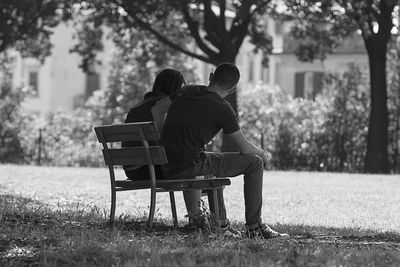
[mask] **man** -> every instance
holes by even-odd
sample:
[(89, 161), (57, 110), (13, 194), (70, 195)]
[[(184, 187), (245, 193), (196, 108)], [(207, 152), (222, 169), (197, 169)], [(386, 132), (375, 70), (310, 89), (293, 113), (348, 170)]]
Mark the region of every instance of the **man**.
[[(218, 177), (234, 177), (244, 173), (244, 191), (246, 226), (246, 235), (251, 238), (259, 236), (263, 238), (288, 237), (288, 234), (280, 234), (261, 222), (263, 175), (263, 167), (268, 160), (263, 150), (249, 142), (240, 129), (236, 115), (229, 103), (223, 99), (236, 91), (236, 86), (240, 77), (239, 71), (235, 65), (230, 63), (223, 63), (217, 67), (214, 73), (210, 75), (210, 82), (208, 86), (188, 86), (185, 90), (178, 94), (170, 107), (165, 123), (161, 141), (165, 148), (168, 160), (166, 170), (169, 178), (176, 179), (206, 175), (214, 175)], [(237, 147), (240, 153), (217, 153), (205, 152), (203, 148), (221, 129), (233, 142)]]

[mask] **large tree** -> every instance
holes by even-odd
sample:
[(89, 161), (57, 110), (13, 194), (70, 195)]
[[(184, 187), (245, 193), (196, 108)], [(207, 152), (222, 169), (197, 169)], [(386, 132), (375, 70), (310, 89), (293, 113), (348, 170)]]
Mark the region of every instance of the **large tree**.
[[(95, 23), (104, 22), (117, 33), (124, 34), (124, 29), (139, 28), (149, 33), (168, 46), (182, 53), (202, 61), (216, 66), (223, 62), (230, 62), (234, 63), (241, 47), (246, 37), (250, 37), (250, 41), (255, 44), (255, 50), (259, 49), (263, 51), (264, 55), (268, 55), (271, 50), (271, 39), (266, 30), (265, 20), (260, 18), (274, 6), (271, 0), (149, 0), (111, 0), (107, 1), (99, 0), (88, 0), (82, 7), (85, 13), (91, 12), (90, 16)], [(235, 94), (227, 98), (235, 110), (237, 110), (237, 98)], [(232, 146), (228, 140), (224, 140), (223, 150), (232, 150)], [(83, 52), (84, 57), (89, 56), (89, 60), (94, 58), (93, 54)], [(190, 38), (188, 42), (181, 42), (183, 35)]]
[(55, 26), (63, 19), (69, 19), (71, 5), (65, 0), (0, 0), (0, 53), (10, 48), (14, 48), (20, 52), (24, 56), (33, 56), (41, 59), (50, 54), (51, 44), (49, 38), (52, 33), (50, 29)]
[(292, 33), (301, 43), (297, 52), (302, 60), (312, 60), (317, 58), (324, 59), (327, 53), (333, 52), (341, 43), (343, 39), (353, 34), (357, 31), (361, 33), (367, 52), (369, 61), (371, 96), (371, 106), (367, 142), (367, 152), (365, 158), (365, 171), (371, 173), (389, 173), (388, 150), (388, 119), (387, 96), (386, 65), (386, 57), (388, 45), (394, 25), (393, 20), (395, 16), (399, 18), (395, 11), (399, 4), (399, 0), (377, 0), (361, 1), (327, 0), (317, 1), (285, 0), (287, 8), (286, 15), (299, 20), (293, 26)]

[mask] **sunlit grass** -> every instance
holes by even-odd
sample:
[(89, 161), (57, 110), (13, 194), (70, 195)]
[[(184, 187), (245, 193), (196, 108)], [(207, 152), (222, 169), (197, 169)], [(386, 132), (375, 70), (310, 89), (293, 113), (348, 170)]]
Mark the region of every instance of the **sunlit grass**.
[[(263, 218), (275, 228), (290, 233), (292, 238), (288, 240), (269, 240), (227, 239), (217, 233), (201, 232), (187, 232), (181, 228), (177, 230), (172, 229), (167, 194), (160, 194), (155, 228), (151, 232), (144, 226), (148, 203), (148, 194), (141, 192), (119, 194), (117, 209), (119, 219), (113, 227), (108, 224), (106, 218), (109, 206), (109, 185), (107, 169), (59, 168), (43, 168), (24, 166), (2, 165), (0, 171), (0, 265), (13, 266), (31, 265), (48, 266), (261, 266), (269, 265), (282, 266), (340, 266), (400, 266), (399, 194), (400, 176), (379, 176), (317, 173), (265, 172)], [(242, 179), (238, 176), (226, 190), (226, 200), (229, 217), (234, 220), (235, 227), (243, 228), (243, 204)], [(178, 212), (183, 226), (185, 212), (182, 198), (177, 197)]]
[[(400, 231), (400, 175), (376, 175), (325, 173), (295, 172), (270, 172), (266, 171), (264, 175), (264, 186), (263, 217), (266, 222), (274, 224), (288, 224), (333, 227), (339, 228), (348, 227), (381, 231)], [(77, 203), (81, 206), (94, 205), (107, 212), (110, 207), (110, 195), (108, 170), (103, 168), (65, 168), (4, 165), (0, 165), (0, 192), (6, 192), (38, 200), (54, 206)], [(140, 190), (117, 193), (117, 216), (123, 213), (137, 216), (141, 216), (148, 211), (149, 201), (149, 191)], [(244, 218), (243, 180), (241, 176), (232, 178), (232, 185), (225, 189), (225, 199), (229, 219), (243, 223)], [(157, 194), (157, 209), (156, 216), (167, 220), (171, 218), (168, 193)], [(179, 220), (183, 220), (186, 213), (181, 192), (177, 192), (176, 197)], [(123, 177), (123, 172), (116, 172), (119, 176)]]

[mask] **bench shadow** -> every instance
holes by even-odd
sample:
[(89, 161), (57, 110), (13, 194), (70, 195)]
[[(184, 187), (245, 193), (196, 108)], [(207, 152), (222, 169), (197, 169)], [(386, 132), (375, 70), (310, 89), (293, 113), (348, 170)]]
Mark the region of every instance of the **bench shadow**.
[(370, 229), (365, 229), (349, 227), (338, 228), (336, 227), (301, 225), (287, 225), (279, 224), (274, 226), (276, 230), (289, 233), (292, 237), (290, 239), (297, 243), (302, 244), (313, 242), (317, 242), (323, 244), (355, 246), (389, 246), (400, 251), (400, 233), (392, 231), (381, 231)]
[[(51, 211), (46, 203), (29, 198), (8, 194), (2, 194), (0, 197), (0, 204), (2, 207), (0, 211), (0, 220), (1, 224), (5, 223), (32, 224), (50, 227), (56, 225), (63, 227), (72, 227), (78, 229), (87, 229), (93, 227), (103, 229), (110, 229), (124, 231), (132, 231), (143, 234), (167, 235), (171, 233), (176, 235), (192, 233), (197, 231), (182, 226), (186, 222), (179, 221), (180, 226), (176, 229), (173, 227), (171, 218), (156, 218), (153, 228), (149, 229), (147, 225), (147, 218), (146, 214), (139, 217), (133, 217), (129, 215), (122, 215), (116, 218), (114, 222), (109, 222), (108, 215), (100, 211), (87, 216), (83, 216), (77, 212), (76, 216), (71, 216), (71, 211), (68, 211), (68, 216), (64, 216), (62, 211)], [(335, 227), (289, 224), (278, 224), (270, 226), (280, 232), (285, 232), (290, 234), (290, 240), (301, 244), (309, 242), (315, 242), (331, 244), (341, 244), (384, 245), (384, 244), (392, 246), (400, 251), (400, 232), (388, 231), (378, 231), (371, 229), (364, 229), (347, 227), (343, 228), (335, 228)], [(232, 225), (239, 230), (245, 230), (244, 224), (239, 222), (233, 222)], [(24, 214), (16, 211), (29, 207), (29, 217)], [(5, 210), (6, 205), (14, 207), (13, 209)], [(207, 230), (202, 232), (207, 235)]]

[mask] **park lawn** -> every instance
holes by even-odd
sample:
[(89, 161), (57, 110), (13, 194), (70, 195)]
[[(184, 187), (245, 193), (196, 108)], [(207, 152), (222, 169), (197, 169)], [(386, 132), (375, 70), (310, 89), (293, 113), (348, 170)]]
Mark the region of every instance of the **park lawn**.
[[(400, 176), (296, 172), (265, 172), (263, 216), (265, 222), (277, 229), (291, 234), (292, 238), (285, 240), (257, 240), (226, 238), (217, 233), (196, 231), (188, 232), (181, 228), (175, 231), (171, 227), (171, 219), (167, 194), (160, 194), (157, 203), (156, 226), (151, 232), (144, 226), (149, 198), (148, 192), (140, 191), (119, 193), (117, 197), (117, 215), (119, 219), (114, 227), (108, 225), (105, 217), (109, 208), (109, 181), (107, 169), (38, 167), (30, 166), (0, 165), (0, 265), (35, 265), (52, 266), (56, 265), (151, 266), (263, 266), (267, 265), (284, 266), (321, 266), (400, 266)], [(228, 216), (237, 228), (244, 229), (243, 177), (235, 177), (225, 191), (225, 196)], [(184, 206), (181, 194), (177, 193), (177, 204), (181, 227), (186, 223)]]

